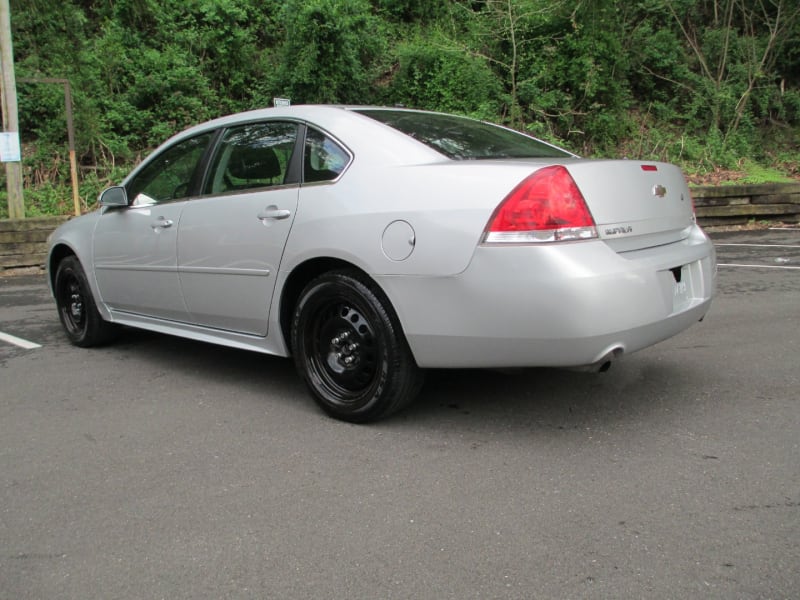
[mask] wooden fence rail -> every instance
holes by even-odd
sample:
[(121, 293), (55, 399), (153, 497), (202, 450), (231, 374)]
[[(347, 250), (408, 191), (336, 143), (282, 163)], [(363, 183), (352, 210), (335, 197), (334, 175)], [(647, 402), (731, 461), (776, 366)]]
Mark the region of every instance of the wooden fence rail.
[(43, 266), (46, 260), (47, 238), (56, 227), (71, 217), (65, 216), (59, 217), (41, 217), (13, 220), (0, 220), (0, 269)]
[[(745, 225), (751, 222), (766, 221), (800, 223), (800, 183), (783, 184), (741, 185), (691, 188), (699, 224), (705, 227), (736, 225)], [(0, 270), (24, 267), (42, 267), (46, 262), (46, 238), (57, 226), (70, 218), (69, 216), (32, 218), (19, 220), (0, 220)]]
[(754, 221), (775, 221), (793, 223), (800, 221), (800, 183), (783, 184), (737, 185), (712, 187), (700, 187), (692, 189), (698, 221), (704, 226), (742, 225)]

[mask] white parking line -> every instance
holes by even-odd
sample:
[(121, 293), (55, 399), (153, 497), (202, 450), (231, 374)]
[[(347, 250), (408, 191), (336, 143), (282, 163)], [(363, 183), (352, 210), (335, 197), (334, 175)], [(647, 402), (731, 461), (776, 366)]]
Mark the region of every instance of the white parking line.
[(767, 269), (790, 270), (800, 270), (800, 266), (789, 266), (767, 265), (742, 264), (734, 263), (717, 263), (717, 267), (731, 267), (748, 268)]
[(42, 347), (40, 345), (18, 337), (0, 332), (0, 341), (4, 341), (9, 343), (20, 347), (26, 349), (33, 349)]
[(714, 245), (717, 247), (744, 247), (767, 248), (781, 248), (800, 249), (800, 245), (791, 245), (769, 244), (736, 243), (718, 243)]

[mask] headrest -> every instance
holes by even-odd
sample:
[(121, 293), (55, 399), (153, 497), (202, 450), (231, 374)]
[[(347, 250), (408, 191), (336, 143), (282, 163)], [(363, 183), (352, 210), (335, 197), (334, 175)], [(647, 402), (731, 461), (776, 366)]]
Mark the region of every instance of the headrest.
[(273, 178), (281, 174), (281, 169), (279, 161), (273, 149), (268, 147), (236, 146), (232, 152), (228, 164), (228, 169), (231, 175), (237, 179), (256, 180)]

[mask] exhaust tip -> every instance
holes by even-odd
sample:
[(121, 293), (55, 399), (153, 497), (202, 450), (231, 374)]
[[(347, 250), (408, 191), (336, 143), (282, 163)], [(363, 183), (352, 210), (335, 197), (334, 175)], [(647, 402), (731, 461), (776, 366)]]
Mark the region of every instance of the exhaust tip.
[(607, 353), (599, 360), (592, 365), (597, 372), (604, 373), (610, 369), (613, 362), (622, 356), (624, 352), (623, 347), (616, 347)]
[(622, 356), (624, 352), (623, 347), (616, 347), (605, 354), (598, 360), (590, 364), (587, 364), (582, 366), (570, 367), (569, 370), (581, 372), (604, 373), (609, 370), (613, 362)]

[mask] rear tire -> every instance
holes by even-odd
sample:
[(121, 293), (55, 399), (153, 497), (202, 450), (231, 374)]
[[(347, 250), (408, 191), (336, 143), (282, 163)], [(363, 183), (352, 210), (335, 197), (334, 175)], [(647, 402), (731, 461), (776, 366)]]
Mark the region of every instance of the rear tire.
[(79, 261), (75, 256), (70, 256), (63, 259), (59, 264), (56, 272), (54, 284), (54, 293), (60, 320), (67, 337), (72, 344), (81, 347), (88, 347), (101, 344), (109, 341), (117, 334), (117, 327), (113, 324), (103, 320), (97, 309), (87, 278)]
[(327, 272), (311, 281), (303, 291), (294, 312), (291, 334), (294, 359), (297, 369), (319, 406), (330, 416), (346, 421), (360, 423), (375, 421), (401, 409), (416, 397), (422, 384), (422, 372), (417, 366), (407, 344), (398, 320), (384, 294), (353, 270)]

